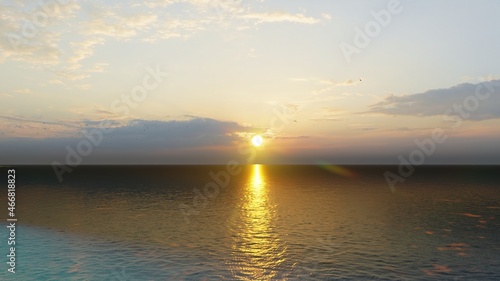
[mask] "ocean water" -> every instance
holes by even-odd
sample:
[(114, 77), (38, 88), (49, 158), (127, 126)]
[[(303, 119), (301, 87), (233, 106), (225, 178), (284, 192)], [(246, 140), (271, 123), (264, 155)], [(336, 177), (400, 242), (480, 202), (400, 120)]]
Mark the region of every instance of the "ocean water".
[[(385, 170), (398, 171), (396, 166), (281, 166), (249, 165), (238, 167), (212, 166), (79, 166), (59, 183), (50, 167), (15, 167), (17, 178), (17, 223), (16, 274), (7, 272), (7, 251), (6, 210), (1, 222), (0, 245), (3, 258), (0, 280), (319, 280), (500, 280), (500, 168), (495, 166), (473, 167), (420, 167), (403, 183), (398, 184), (392, 193), (383, 176)], [(0, 206), (7, 208), (6, 194), (1, 194)], [(7, 168), (2, 167), (0, 180), (6, 182)]]

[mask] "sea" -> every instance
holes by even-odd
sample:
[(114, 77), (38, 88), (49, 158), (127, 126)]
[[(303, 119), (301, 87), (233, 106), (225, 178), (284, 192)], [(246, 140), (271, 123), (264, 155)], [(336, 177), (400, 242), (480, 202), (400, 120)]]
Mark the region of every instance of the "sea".
[[(243, 280), (500, 280), (500, 166), (421, 166), (391, 187), (386, 178), (387, 172), (399, 175), (397, 166), (275, 165), (241, 165), (231, 164), (214, 166), (80, 166), (66, 172), (60, 182), (51, 166), (26, 166), (0, 167), (0, 198), (1, 214), (0, 249), (1, 253), (0, 280)], [(8, 227), (7, 174), (13, 168), (16, 176), (15, 189), (15, 273), (9, 272), (10, 232)]]

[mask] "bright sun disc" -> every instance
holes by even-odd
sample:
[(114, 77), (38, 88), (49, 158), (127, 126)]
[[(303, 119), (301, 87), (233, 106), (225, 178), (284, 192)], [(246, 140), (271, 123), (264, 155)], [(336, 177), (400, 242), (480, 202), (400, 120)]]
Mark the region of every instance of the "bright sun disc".
[(255, 135), (252, 139), (252, 144), (257, 147), (262, 145), (263, 141), (263, 138), (259, 135)]

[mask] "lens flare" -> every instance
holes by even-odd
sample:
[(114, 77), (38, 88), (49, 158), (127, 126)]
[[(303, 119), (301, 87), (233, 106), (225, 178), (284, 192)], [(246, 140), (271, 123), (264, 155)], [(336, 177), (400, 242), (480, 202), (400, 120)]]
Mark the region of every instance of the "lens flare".
[(328, 164), (320, 164), (319, 166), (324, 169), (329, 171), (340, 176), (348, 178), (352, 178), (356, 176), (356, 174), (352, 171), (346, 168), (340, 166)]

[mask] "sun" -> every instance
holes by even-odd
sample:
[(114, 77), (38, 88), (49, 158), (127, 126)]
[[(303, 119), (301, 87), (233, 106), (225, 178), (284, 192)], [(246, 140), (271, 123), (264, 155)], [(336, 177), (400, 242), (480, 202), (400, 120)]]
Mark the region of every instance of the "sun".
[(255, 135), (252, 139), (252, 144), (256, 147), (258, 147), (262, 145), (263, 143), (263, 138), (259, 135)]

